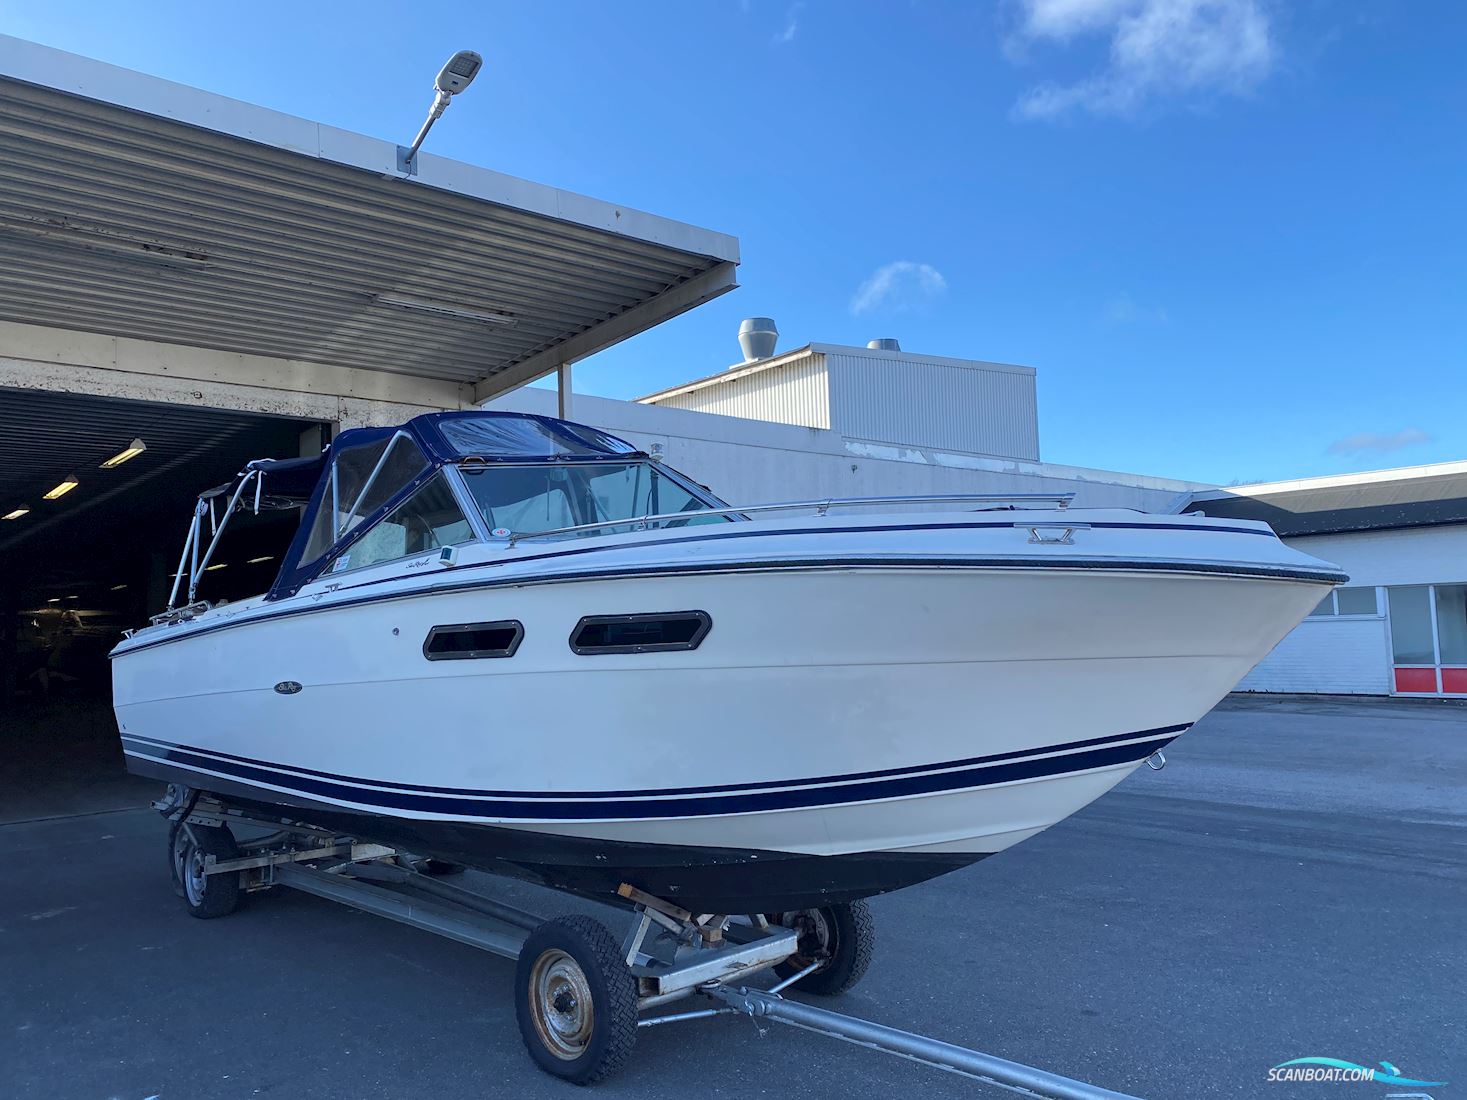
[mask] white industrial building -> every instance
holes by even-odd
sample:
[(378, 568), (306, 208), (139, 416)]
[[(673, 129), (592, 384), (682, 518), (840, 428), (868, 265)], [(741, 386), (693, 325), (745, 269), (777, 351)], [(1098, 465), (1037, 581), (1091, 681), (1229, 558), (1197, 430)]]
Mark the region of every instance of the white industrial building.
[(1034, 368), (901, 351), (897, 340), (873, 340), (865, 348), (813, 343), (792, 351), (738, 364), (720, 373), (641, 398), (642, 403), (832, 430), (850, 439), (963, 453), (986, 454), (1036, 462), (1040, 456)]
[(1467, 461), (1220, 489), (1195, 493), (1186, 508), (1214, 516), (1265, 520), (1293, 547), (1342, 567), (1349, 576), (1239, 687), (1244, 691), (1467, 697)]

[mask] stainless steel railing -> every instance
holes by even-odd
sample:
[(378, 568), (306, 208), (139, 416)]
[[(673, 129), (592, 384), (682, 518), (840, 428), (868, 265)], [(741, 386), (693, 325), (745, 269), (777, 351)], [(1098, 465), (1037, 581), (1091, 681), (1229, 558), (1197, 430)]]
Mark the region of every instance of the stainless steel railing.
[(524, 540), (556, 537), (612, 528), (627, 527), (638, 530), (667, 521), (695, 519), (704, 516), (738, 516), (781, 511), (814, 510), (816, 516), (825, 516), (831, 507), (859, 507), (902, 504), (921, 504), (970, 503), (1036, 505), (1049, 504), (1060, 510), (1066, 509), (1075, 497), (1075, 493), (1012, 493), (1008, 494), (972, 494), (834, 498), (744, 506), (732, 506), (671, 513), (655, 514), (569, 526), (533, 532), (514, 532), (507, 537), (509, 547)]

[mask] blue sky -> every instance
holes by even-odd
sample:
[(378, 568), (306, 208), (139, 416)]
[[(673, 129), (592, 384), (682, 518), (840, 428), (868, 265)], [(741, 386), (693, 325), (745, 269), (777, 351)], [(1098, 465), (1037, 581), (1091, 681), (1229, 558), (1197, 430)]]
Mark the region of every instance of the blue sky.
[(837, 0), (409, 4), (0, 3), (0, 30), (364, 133), (406, 141), (422, 120), (435, 70), (456, 48), (478, 48), (488, 67), (431, 135), (429, 150), (739, 236), (741, 290), (577, 366), (577, 389), (630, 398), (733, 363), (740, 317), (774, 315), (786, 349), (813, 340), (852, 344), (893, 334), (910, 350), (1034, 365), (1039, 372), (1042, 457), (1051, 461), (1221, 482), (1280, 478), (1467, 458), (1467, 5), (1451, 0), (1004, 0), (995, 4)]

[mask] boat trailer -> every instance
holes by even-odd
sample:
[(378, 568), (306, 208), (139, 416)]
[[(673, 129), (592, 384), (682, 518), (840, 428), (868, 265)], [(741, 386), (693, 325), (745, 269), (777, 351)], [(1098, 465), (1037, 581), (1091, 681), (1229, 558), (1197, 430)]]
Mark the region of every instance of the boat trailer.
[[(800, 982), (805, 993), (841, 993), (861, 978), (875, 942), (864, 902), (795, 914), (736, 916), (693, 913), (625, 884), (618, 892), (634, 914), (632, 928), (619, 944), (602, 922), (585, 916), (545, 918), (440, 879), (460, 868), (291, 821), (263, 817), (199, 792), (171, 786), (166, 797), (152, 804), (170, 820), (169, 848), (175, 888), (195, 917), (220, 917), (236, 909), (243, 895), (284, 885), (475, 947), (517, 962), (515, 996), (520, 1033), (530, 1055), (545, 1071), (578, 1084), (594, 1084), (626, 1063), (640, 1029), (723, 1015), (780, 1023), (890, 1054), (1020, 1094), (1057, 1100), (1132, 1100), (1136, 1098), (959, 1046), (791, 1000), (783, 994)], [(660, 1014), (649, 1011), (693, 996), (708, 1007)], [(780, 980), (766, 989), (744, 984), (745, 979), (771, 970)], [(235, 841), (233, 826), (263, 832), (258, 838)]]

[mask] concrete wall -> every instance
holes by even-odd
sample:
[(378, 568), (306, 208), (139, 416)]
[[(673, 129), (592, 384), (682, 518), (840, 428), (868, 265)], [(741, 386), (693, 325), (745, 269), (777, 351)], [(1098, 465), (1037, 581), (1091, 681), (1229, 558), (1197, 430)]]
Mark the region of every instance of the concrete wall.
[[(1366, 694), (1388, 694), (1392, 689), (1392, 662), (1384, 593), (1377, 595), (1382, 615), (1314, 618), (1303, 621), (1238, 687), (1243, 691)], [(1291, 538), (1285, 541), (1299, 550), (1340, 566), (1350, 577), (1349, 586), (1386, 586), (1437, 583), (1467, 583), (1467, 525)]]
[(372, 371), (0, 321), (0, 388), (26, 389), (173, 404), (332, 422), (340, 428), (396, 424), (425, 411), (471, 407), (466, 386)]
[[(1197, 488), (1191, 483), (1120, 473), (918, 448), (875, 444), (848, 438), (836, 432), (637, 403), (574, 395), (568, 418), (603, 428), (648, 450), (660, 443), (666, 461), (734, 504), (845, 496), (940, 493), (1077, 492), (1076, 506), (1169, 510), (1181, 493)], [(553, 391), (527, 388), (494, 400), (487, 408), (555, 415), (556, 397)]]
[(1304, 552), (1339, 565), (1351, 576), (1348, 584), (1377, 586), (1467, 582), (1467, 524), (1303, 537), (1285, 540), (1292, 546)]

